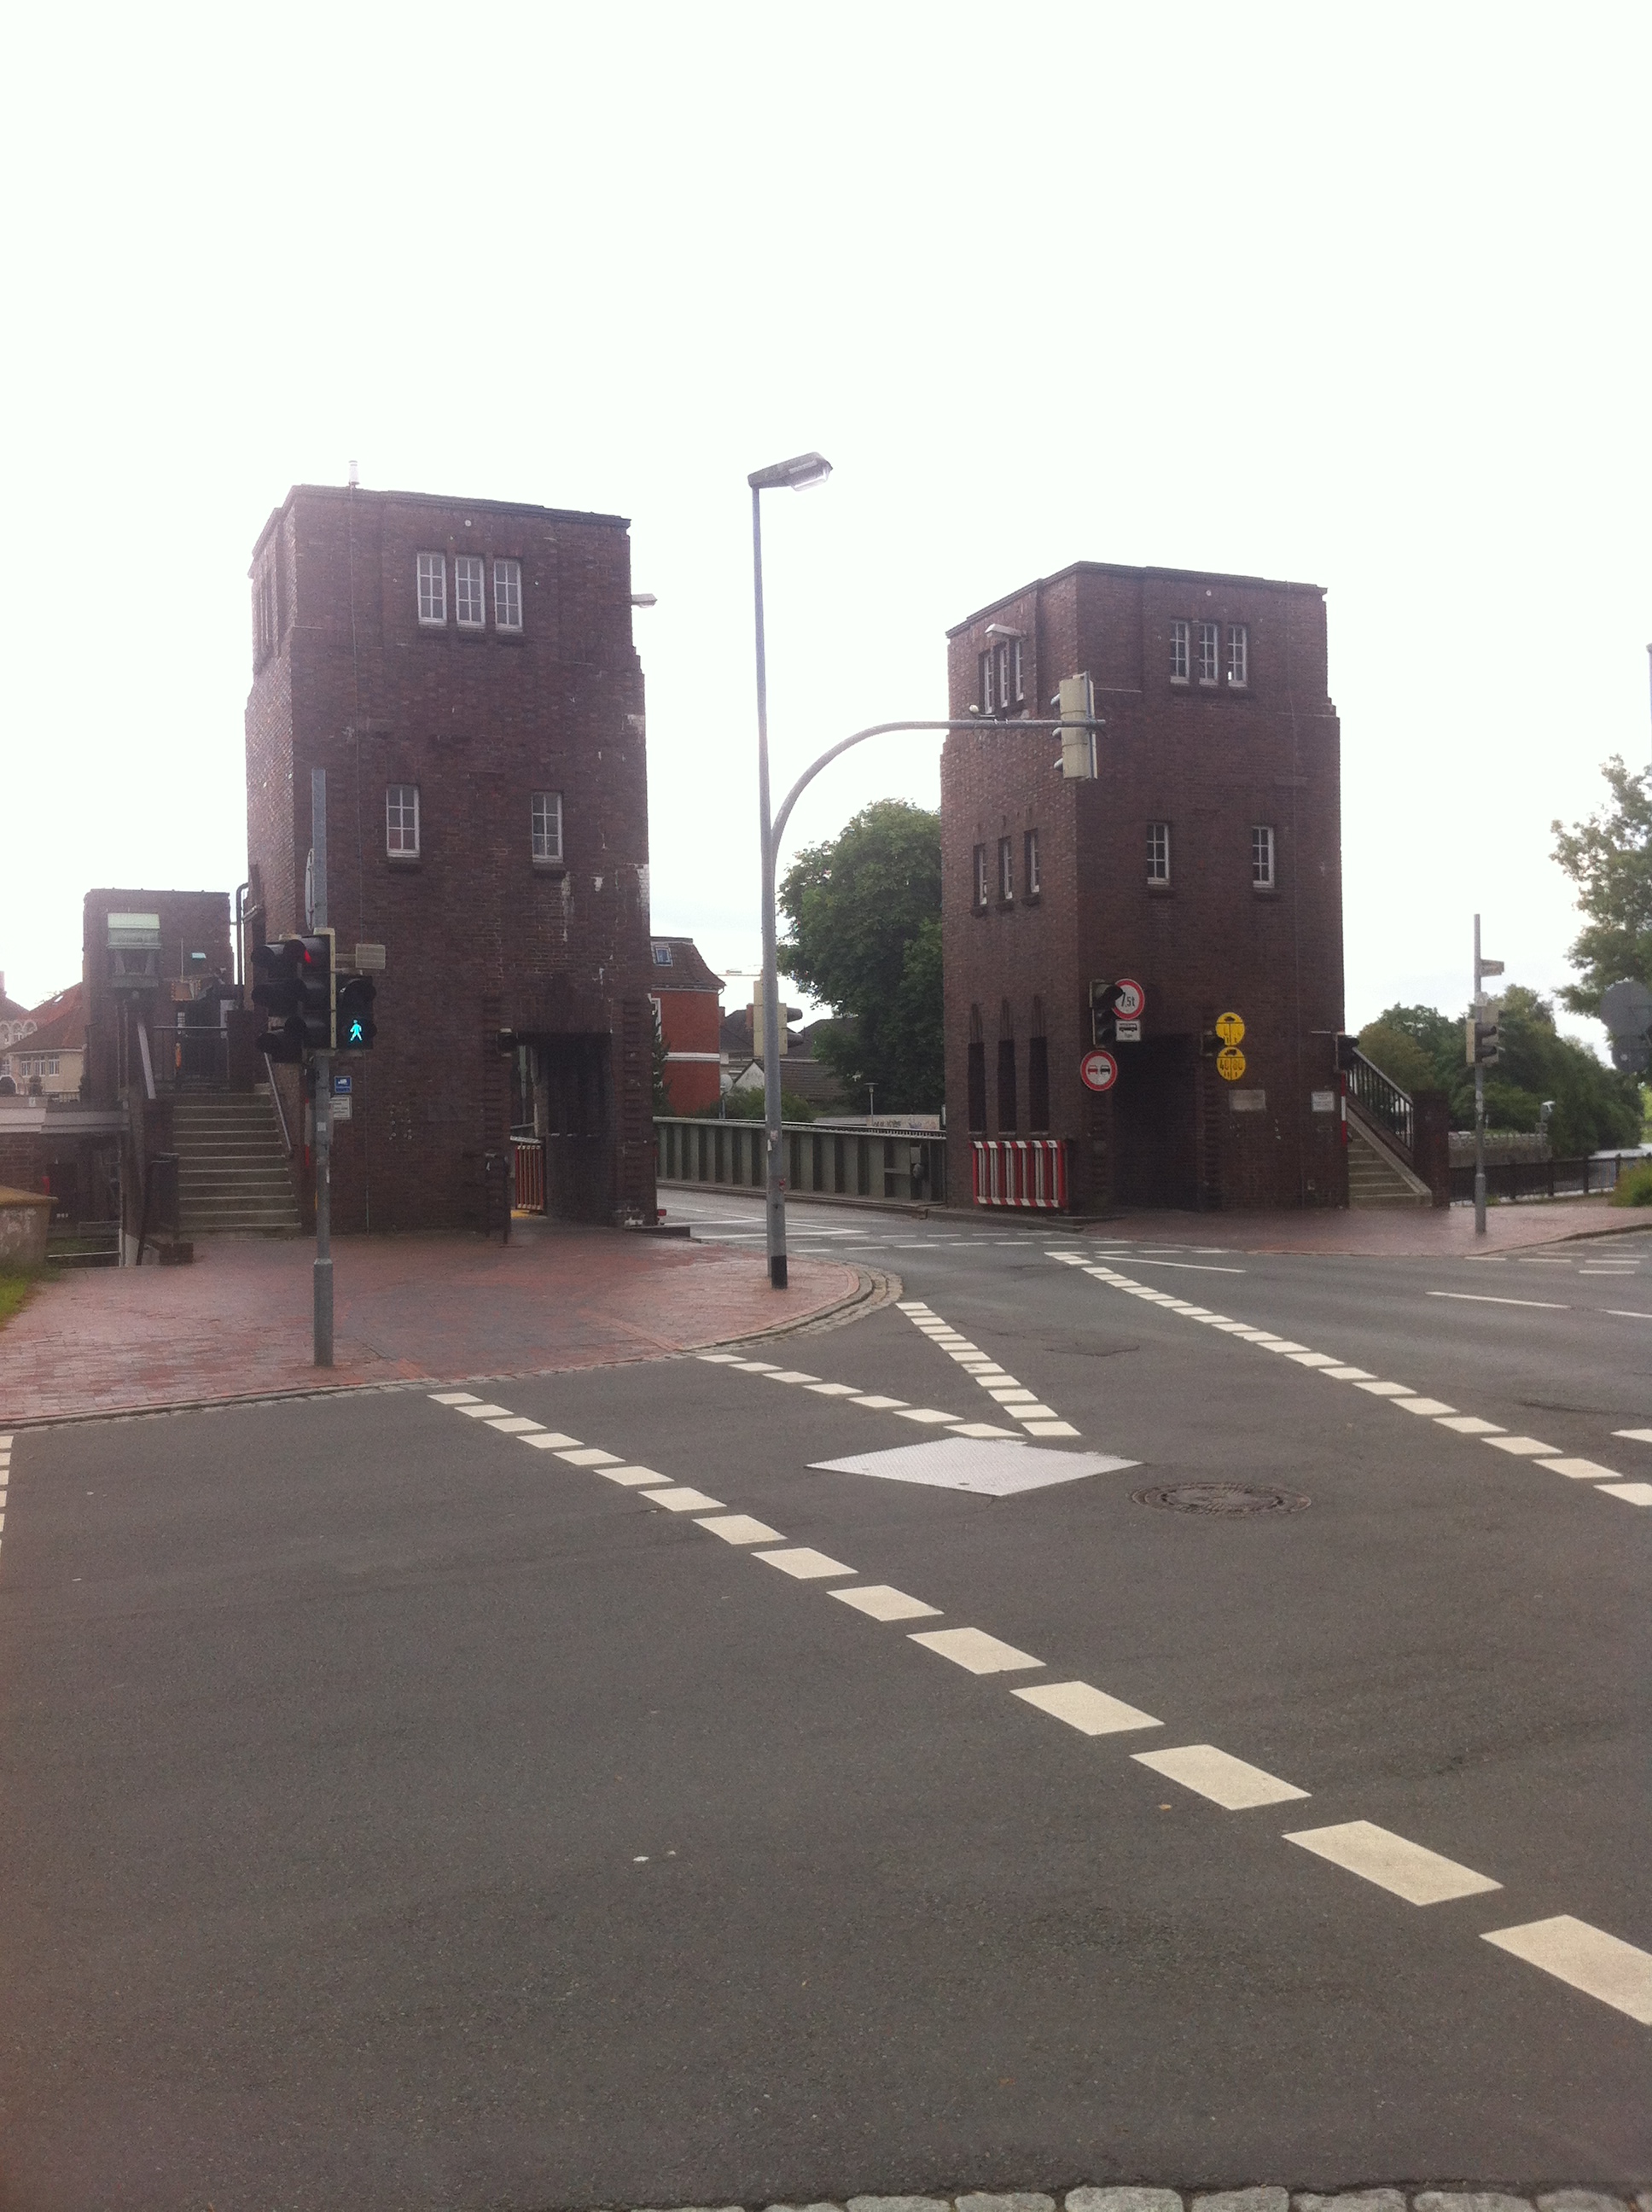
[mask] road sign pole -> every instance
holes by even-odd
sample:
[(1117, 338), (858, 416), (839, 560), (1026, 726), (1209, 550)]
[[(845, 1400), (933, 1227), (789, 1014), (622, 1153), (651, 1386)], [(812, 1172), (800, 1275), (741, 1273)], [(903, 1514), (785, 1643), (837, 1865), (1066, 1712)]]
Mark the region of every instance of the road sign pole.
[[(313, 1272), (313, 1364), (328, 1369), (333, 1365), (333, 1279), (331, 1250), (331, 1054), (325, 1051), (315, 1054), (313, 1064), (315, 1080), (314, 1114), (316, 1183), (316, 1255)], [(313, 911), (311, 927), (318, 933), (327, 929), (326, 776), (325, 769), (312, 769)]]
[[(1485, 1091), (1484, 1066), (1478, 1057), (1478, 1041), (1474, 1071), (1475, 1097), (1474, 1231), (1477, 1237), (1486, 1234), (1485, 1152)], [(1473, 966), (1474, 978), (1473, 1019), (1476, 1026), (1477, 1039), (1483, 989), (1480, 915), (1475, 914), (1473, 924)]]

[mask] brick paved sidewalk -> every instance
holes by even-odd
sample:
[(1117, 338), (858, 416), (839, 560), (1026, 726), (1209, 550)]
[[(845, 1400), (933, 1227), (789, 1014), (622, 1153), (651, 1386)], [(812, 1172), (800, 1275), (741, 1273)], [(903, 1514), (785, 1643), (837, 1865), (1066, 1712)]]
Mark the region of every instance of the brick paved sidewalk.
[(770, 1291), (762, 1255), (639, 1237), (616, 1230), (561, 1228), (514, 1235), (508, 1249), (468, 1236), (349, 1238), (335, 1242), (335, 1367), (329, 1376), (311, 1365), (313, 1244), (309, 1241), (218, 1238), (199, 1243), (192, 1267), (89, 1271), (46, 1285), (0, 1334), (0, 1425), (314, 1389), (604, 1365), (722, 1340), (810, 1319), (853, 1296), (863, 1279), (853, 1267), (793, 1256), (787, 1292)]
[(1474, 1236), (1473, 1206), (1221, 1212), (1156, 1211), (1122, 1215), (1102, 1224), (1084, 1224), (1086, 1233), (1104, 1239), (1110, 1236), (1145, 1242), (1208, 1243), (1244, 1252), (1414, 1257), (1466, 1257), (1550, 1244), (1570, 1239), (1652, 1230), (1652, 1210), (1613, 1206), (1603, 1197), (1489, 1205), (1485, 1237)]

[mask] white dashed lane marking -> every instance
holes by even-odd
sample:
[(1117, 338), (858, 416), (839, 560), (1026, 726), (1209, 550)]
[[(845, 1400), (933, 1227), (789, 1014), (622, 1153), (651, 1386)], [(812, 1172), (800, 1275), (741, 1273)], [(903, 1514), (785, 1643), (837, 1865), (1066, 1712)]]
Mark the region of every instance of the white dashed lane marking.
[(1042, 1437), (1078, 1437), (1079, 1431), (980, 1350), (969, 1338), (951, 1326), (924, 1301), (906, 1300), (898, 1308), (919, 1331), (946, 1352), (1008, 1417), (1018, 1422), (1029, 1435)]
[(820, 1579), (853, 1574), (855, 1570), (811, 1547), (793, 1547), (778, 1551), (756, 1553), (753, 1555), (797, 1580)]
[(701, 1513), (716, 1512), (723, 1507), (723, 1502), (695, 1488), (669, 1486), (663, 1488), (648, 1490), (641, 1493), (645, 1503), (674, 1512)]
[(1087, 1735), (1092, 1736), (1163, 1726), (1162, 1722), (1080, 1680), (1063, 1683), (1032, 1686), (1015, 1690), (1012, 1694)]
[(968, 1627), (959, 1629), (917, 1632), (910, 1639), (972, 1673), (981, 1674), (1041, 1668), (1044, 1662), (980, 1630)]
[(1425, 1293), (1427, 1297), (1459, 1302), (1485, 1303), (1548, 1310), (1570, 1310), (1570, 1307), (1563, 1304), (1494, 1296), (1488, 1294), (1461, 1293), (1442, 1291), (1431, 1291)]
[(1366, 1820), (1357, 1820), (1324, 1828), (1287, 1834), (1285, 1838), (1418, 1906), (1499, 1889), (1503, 1885)]
[(1239, 1810), (1307, 1797), (1310, 1793), (1209, 1745), (1192, 1745), (1162, 1751), (1132, 1754), (1135, 1760), (1229, 1810)]
[(537, 1449), (559, 1451), (577, 1445), (577, 1439), (558, 1431), (540, 1430), (536, 1433), (523, 1433), (520, 1440)]
[(605, 1480), (622, 1486), (638, 1487), (651, 1486), (666, 1486), (670, 1479), (646, 1467), (633, 1464), (597, 1468), (596, 1471)]
[(760, 1543), (780, 1543), (785, 1540), (781, 1532), (748, 1515), (731, 1513), (699, 1520), (696, 1524), (730, 1544), (738, 1546)]
[(1652, 2025), (1652, 1955), (1568, 1915), (1483, 1934), (1483, 1940), (1526, 1961), (1644, 2025)]
[(942, 1610), (884, 1583), (834, 1589), (828, 1595), (878, 1620), (886, 1622), (938, 1615)]

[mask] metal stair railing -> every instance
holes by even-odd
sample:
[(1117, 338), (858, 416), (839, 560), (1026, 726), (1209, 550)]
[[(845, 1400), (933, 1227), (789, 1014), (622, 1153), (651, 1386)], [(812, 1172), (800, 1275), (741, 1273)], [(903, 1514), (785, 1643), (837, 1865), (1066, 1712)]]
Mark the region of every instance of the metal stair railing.
[(1405, 1156), (1408, 1165), (1414, 1161), (1415, 1115), (1412, 1097), (1356, 1047), (1345, 1075), (1347, 1095)]

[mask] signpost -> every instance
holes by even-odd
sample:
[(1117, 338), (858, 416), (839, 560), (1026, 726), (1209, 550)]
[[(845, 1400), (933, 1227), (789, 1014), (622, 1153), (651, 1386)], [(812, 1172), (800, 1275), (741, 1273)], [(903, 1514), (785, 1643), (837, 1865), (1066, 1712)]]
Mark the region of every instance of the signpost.
[(1486, 977), (1504, 973), (1504, 962), (1482, 957), (1480, 916), (1477, 912), (1473, 922), (1474, 990), (1469, 1030), (1473, 1039), (1475, 1086), (1475, 1162), (1474, 1190), (1475, 1235), (1483, 1237), (1486, 1232), (1485, 1156), (1485, 1052), (1481, 1033), (1489, 1031), (1491, 1055), (1495, 1056), (1497, 1048), (1496, 1021), (1487, 1021), (1491, 1004), (1482, 988)]
[(1079, 1070), (1081, 1080), (1087, 1088), (1096, 1092), (1105, 1092), (1114, 1086), (1118, 1076), (1118, 1062), (1109, 1052), (1098, 1048), (1085, 1054), (1081, 1060)]

